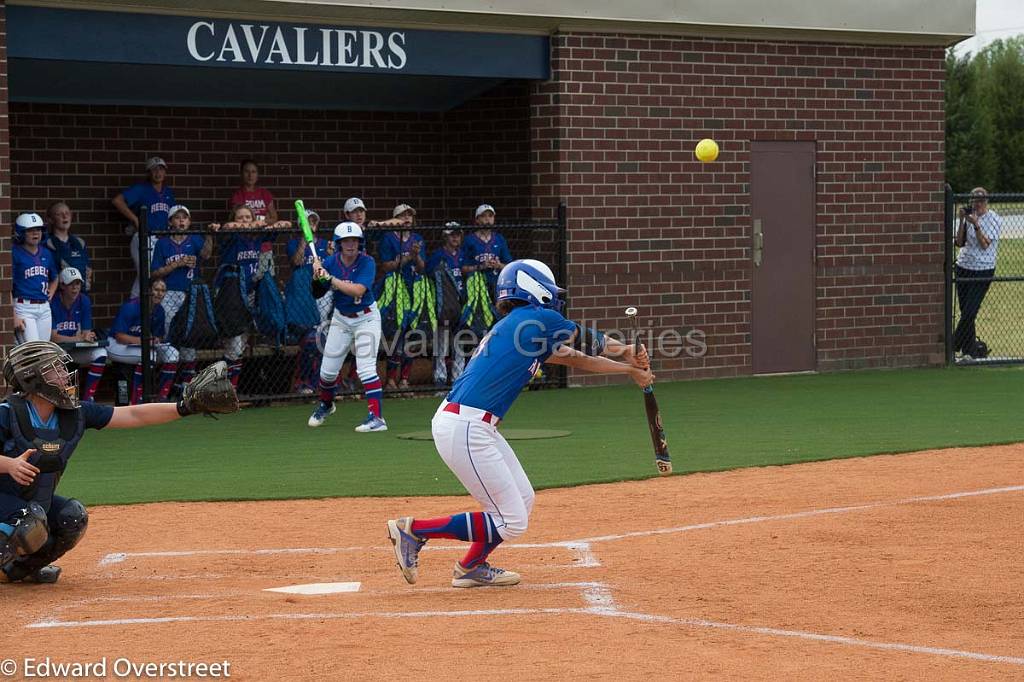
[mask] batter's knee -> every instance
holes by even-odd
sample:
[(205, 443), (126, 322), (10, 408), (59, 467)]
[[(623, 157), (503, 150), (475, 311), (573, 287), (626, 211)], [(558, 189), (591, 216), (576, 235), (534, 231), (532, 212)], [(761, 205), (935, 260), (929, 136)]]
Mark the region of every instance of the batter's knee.
[(535, 493), (532, 489), (528, 489), (522, 493), (523, 502), (526, 509), (527, 517), (531, 513), (534, 505), (535, 499)]

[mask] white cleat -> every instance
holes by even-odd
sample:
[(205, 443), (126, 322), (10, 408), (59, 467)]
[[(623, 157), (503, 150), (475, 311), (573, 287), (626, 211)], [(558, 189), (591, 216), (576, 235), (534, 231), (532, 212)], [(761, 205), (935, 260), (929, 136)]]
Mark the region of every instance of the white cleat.
[(333, 414), (336, 410), (336, 407), (332, 400), (329, 406), (320, 401), (317, 405), (313, 413), (309, 418), (307, 423), (309, 427), (317, 427), (321, 426), (329, 415)]
[(488, 586), (512, 586), (520, 583), (521, 579), (520, 574), (491, 566), (485, 562), (480, 564), (472, 569), (464, 569), (460, 563), (456, 562), (451, 586), (459, 588), (468, 588)]
[(366, 419), (358, 426), (353, 429), (357, 432), (363, 433), (372, 432), (385, 432), (388, 428), (386, 423), (383, 418), (377, 417), (371, 413), (369, 413)]

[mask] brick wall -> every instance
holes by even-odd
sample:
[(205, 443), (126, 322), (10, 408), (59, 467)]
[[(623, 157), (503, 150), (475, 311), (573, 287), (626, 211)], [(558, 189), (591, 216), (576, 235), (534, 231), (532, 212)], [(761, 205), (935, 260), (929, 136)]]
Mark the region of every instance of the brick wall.
[[(663, 378), (726, 376), (750, 372), (749, 155), (752, 140), (814, 140), (817, 144), (817, 353), (819, 370), (939, 363), (941, 356), (942, 313), (943, 49), (904, 48), (576, 34), (553, 37), (553, 80), (531, 86), (531, 153), (535, 210), (545, 213), (560, 196), (568, 199), (570, 221), (569, 268), (572, 312), (606, 327), (620, 325), (624, 305), (641, 305), (653, 330), (699, 328), (707, 334), (707, 355), (660, 361), (655, 368)], [(717, 163), (705, 166), (693, 159), (692, 148), (701, 137), (715, 137), (723, 151)]]
[[(238, 162), (251, 156), (262, 164), (261, 183), (274, 191), (282, 217), (292, 218), (292, 200), (302, 197), (331, 226), (341, 219), (342, 202), (352, 194), (365, 198), (372, 219), (391, 218), (391, 208), (402, 201), (416, 205), (421, 220), (435, 223), (452, 217), (466, 222), (479, 201), (487, 200), (511, 214), (527, 214), (529, 186), (526, 100), (523, 85), (484, 95), (448, 114), (186, 109), (14, 103), (11, 114), (14, 209), (43, 212), (52, 201), (68, 200), (74, 212), (74, 231), (87, 240), (97, 273), (94, 300), (98, 325), (109, 323), (134, 279), (123, 222), (109, 202), (118, 191), (141, 178), (144, 159), (157, 153), (169, 162), (169, 180), (178, 200), (192, 208), (195, 223), (225, 219), (227, 200), (238, 184)], [(517, 97), (520, 111), (513, 110)]]

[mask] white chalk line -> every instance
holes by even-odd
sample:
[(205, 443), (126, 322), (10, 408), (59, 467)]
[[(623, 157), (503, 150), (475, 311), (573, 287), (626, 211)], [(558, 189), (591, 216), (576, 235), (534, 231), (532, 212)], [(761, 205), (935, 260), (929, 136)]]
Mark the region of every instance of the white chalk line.
[[(587, 567), (600, 566), (600, 562), (591, 552), (591, 544), (631, 538), (680, 533), (719, 527), (798, 519), (824, 515), (839, 514), (926, 502), (941, 501), (1024, 491), (1024, 485), (1019, 485), (876, 502), (845, 506), (815, 509), (776, 515), (765, 515), (713, 521), (676, 527), (638, 531), (624, 533), (542, 543), (518, 543), (505, 545), (503, 549), (565, 548), (579, 557), (575, 567)], [(347, 552), (391, 551), (387, 546), (368, 547), (294, 548), (260, 549), (210, 549), (148, 552), (121, 552), (109, 553), (98, 561), (101, 567), (123, 562), (130, 558), (185, 557), (207, 555), (264, 555), (287, 554), (331, 554)], [(423, 551), (451, 551), (465, 548), (460, 545), (428, 545)]]
[[(579, 582), (520, 586), (514, 589), (548, 590), (578, 588), (588, 607), (483, 609), (475, 610), (449, 610), (397, 612), (383, 611), (349, 612), (279, 613), (251, 616), (239, 615), (179, 616), (140, 618), (101, 619), (82, 621), (62, 621), (54, 617), (26, 625), (31, 629), (76, 628), (159, 624), (189, 622), (236, 622), (266, 620), (326, 620), (380, 618), (420, 618), (490, 616), (555, 615), (583, 614), (626, 619), (656, 624), (722, 630), (775, 637), (784, 637), (864, 648), (1024, 666), (1024, 657), (998, 655), (948, 648), (869, 640), (844, 636), (720, 622), (703, 619), (680, 618), (620, 610), (607, 586), (599, 582)], [(233, 593), (178, 595), (158, 597), (103, 597), (83, 600), (57, 609), (62, 610), (89, 603), (129, 601), (161, 602), (182, 599), (199, 599), (252, 596), (248, 593)], [(422, 588), (414, 591), (418, 593), (450, 592), (450, 588)], [(367, 594), (400, 594), (400, 591), (375, 591)]]
[[(60, 620), (59, 614), (69, 609), (101, 603), (132, 602), (160, 603), (182, 600), (198, 600), (243, 597), (251, 598), (253, 593), (236, 591), (201, 594), (147, 596), (113, 596), (82, 599), (56, 607), (50, 617), (24, 626), (32, 629), (69, 628), (155, 624), (179, 622), (251, 621), (273, 619), (345, 619), (378, 617), (389, 618), (540, 614), (586, 613), (591, 608), (616, 608), (611, 592), (605, 584), (598, 582), (563, 582), (519, 586), (515, 589), (532, 591), (573, 589), (578, 590), (589, 608), (534, 608), (399, 612), (389, 611), (355, 612), (298, 613), (255, 615), (237, 615), (179, 616), (79, 620)], [(408, 596), (419, 593), (452, 592), (452, 588), (420, 588), (401, 590), (378, 590), (361, 593), (366, 596)]]
[[(120, 552), (108, 553), (98, 561), (98, 567), (106, 567), (125, 562), (129, 559), (164, 558), (175, 558), (201, 556), (245, 556), (307, 554), (325, 555), (355, 552), (391, 552), (391, 548), (386, 546), (354, 547), (287, 548), (255, 549), (211, 549), (138, 552)], [(600, 566), (600, 562), (593, 554), (589, 543), (576, 541), (560, 541), (548, 543), (520, 543), (506, 545), (510, 549), (565, 548), (575, 557), (573, 564), (562, 566), (554, 566), (559, 568)], [(465, 551), (465, 545), (428, 545), (421, 551)]]
[(1024, 657), (995, 655), (955, 649), (868, 640), (844, 636), (765, 627), (742, 625), (698, 619), (690, 619), (622, 611), (615, 609), (600, 610), (600, 615), (661, 624), (672, 624), (692, 627), (716, 629), (778, 637), (787, 637), (867, 648), (923, 654), (1024, 666)]

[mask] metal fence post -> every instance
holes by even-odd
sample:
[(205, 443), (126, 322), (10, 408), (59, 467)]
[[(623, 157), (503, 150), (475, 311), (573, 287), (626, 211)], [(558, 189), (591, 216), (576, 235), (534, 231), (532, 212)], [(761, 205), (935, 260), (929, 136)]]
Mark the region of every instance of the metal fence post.
[(151, 364), (151, 330), (150, 319), (151, 315), (150, 294), (150, 263), (148, 219), (149, 211), (149, 206), (141, 206), (139, 220), (139, 270), (138, 274), (139, 286), (141, 325), (141, 342), (140, 347), (143, 385), (142, 400), (145, 404), (151, 400), (153, 393), (153, 380)]
[(944, 260), (944, 342), (945, 364), (949, 367), (953, 362), (954, 351), (953, 346), (953, 288), (952, 284), (954, 251), (953, 236), (950, 231), (954, 215), (954, 199), (952, 187), (947, 183), (944, 188), (944, 222), (943, 226)]

